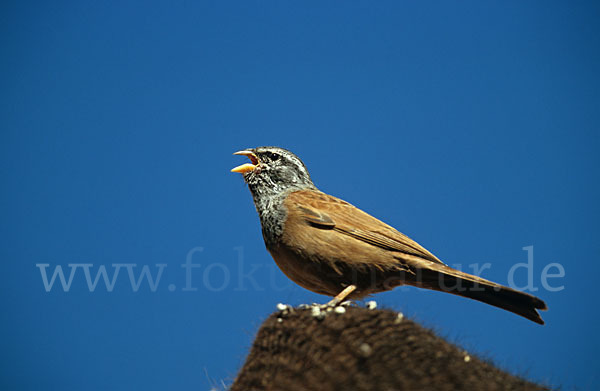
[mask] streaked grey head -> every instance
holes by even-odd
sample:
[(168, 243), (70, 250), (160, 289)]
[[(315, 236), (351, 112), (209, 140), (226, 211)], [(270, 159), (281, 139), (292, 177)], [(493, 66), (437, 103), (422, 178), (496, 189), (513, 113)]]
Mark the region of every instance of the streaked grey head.
[(282, 234), (287, 212), (284, 206), (284, 200), (289, 193), (297, 190), (316, 189), (304, 164), (296, 155), (285, 149), (277, 147), (259, 147), (243, 150), (234, 154), (247, 156), (251, 162), (238, 166), (230, 171), (241, 173), (252, 194), (255, 205), (260, 218), (264, 239), (268, 248), (276, 242), (278, 237)]
[(251, 160), (251, 164), (246, 164), (236, 167), (231, 171), (242, 173), (245, 181), (254, 195), (254, 192), (275, 194), (295, 189), (315, 188), (304, 163), (293, 153), (283, 148), (271, 146), (264, 146), (262, 147), (252, 148), (234, 153), (246, 156)]

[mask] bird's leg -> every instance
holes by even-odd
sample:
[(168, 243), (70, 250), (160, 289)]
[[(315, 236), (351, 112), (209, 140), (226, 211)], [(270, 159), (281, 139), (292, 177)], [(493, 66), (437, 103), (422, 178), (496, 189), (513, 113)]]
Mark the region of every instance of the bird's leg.
[(357, 288), (355, 285), (349, 285), (337, 295), (330, 301), (325, 305), (327, 306), (336, 306), (340, 303)]

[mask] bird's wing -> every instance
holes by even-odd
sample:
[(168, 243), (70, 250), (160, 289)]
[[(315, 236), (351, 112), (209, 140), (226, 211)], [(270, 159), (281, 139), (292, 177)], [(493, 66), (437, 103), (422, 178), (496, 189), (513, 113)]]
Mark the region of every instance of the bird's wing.
[(412, 260), (414, 256), (435, 263), (444, 264), (439, 259), (416, 242), (392, 227), (375, 218), (350, 204), (342, 200), (319, 191), (309, 190), (292, 192), (287, 198), (286, 203), (288, 210), (292, 209), (292, 214), (302, 218), (308, 224), (316, 229), (325, 230), (333, 230), (342, 234), (385, 250), (394, 252), (397, 257), (401, 259), (406, 255)]

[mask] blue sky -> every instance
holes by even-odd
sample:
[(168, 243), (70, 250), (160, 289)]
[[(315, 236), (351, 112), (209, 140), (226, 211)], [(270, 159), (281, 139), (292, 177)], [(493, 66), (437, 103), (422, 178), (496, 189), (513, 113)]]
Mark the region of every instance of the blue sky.
[[(531, 274), (523, 267), (512, 271), (518, 288), (528, 285), (550, 306), (543, 327), (498, 309), (450, 295), (405, 288), (375, 296), (379, 305), (401, 311), (469, 350), (513, 372), (568, 389), (600, 389), (597, 295), (599, 214), (600, 37), (597, 24), (600, 8), (595, 2), (299, 2), (268, 1), (220, 2), (81, 2), (4, 2), (0, 14), (1, 205), (0, 231), (2, 235), (0, 385), (10, 390), (203, 389), (230, 383), (245, 358), (257, 328), (279, 302), (296, 304), (329, 300), (294, 285), (283, 276), (265, 250), (251, 197), (240, 176), (228, 172), (244, 160), (230, 153), (249, 146), (276, 145), (291, 149), (305, 161), (317, 186), (356, 205), (414, 238), (445, 262), (471, 272), (471, 265), (490, 264), (482, 276), (506, 284), (514, 265), (528, 262), (527, 246), (534, 246)], [(110, 292), (101, 278), (92, 293), (85, 279), (86, 269), (92, 279), (102, 266), (111, 278), (120, 269)], [(42, 276), (45, 269), (49, 280), (58, 265), (72, 281), (66, 293), (57, 279), (47, 292)], [(154, 279), (155, 290), (144, 279), (135, 287), (144, 266)], [(187, 279), (183, 265), (188, 257), (195, 265)], [(545, 273), (565, 275), (542, 279)]]

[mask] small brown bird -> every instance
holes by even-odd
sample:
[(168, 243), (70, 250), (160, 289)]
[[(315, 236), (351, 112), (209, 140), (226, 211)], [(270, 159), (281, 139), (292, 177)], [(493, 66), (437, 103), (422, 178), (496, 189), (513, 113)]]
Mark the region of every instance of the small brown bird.
[(319, 191), (313, 183), (303, 162), (290, 151), (277, 147), (258, 147), (237, 152), (234, 154), (247, 156), (251, 162), (235, 167), (232, 172), (242, 173), (245, 181), (249, 187), (261, 222), (263, 237), (267, 248), (279, 267), (288, 277), (301, 286), (314, 292), (335, 297), (329, 304), (335, 305), (347, 297), (356, 299), (405, 284), (454, 294), (470, 298), (513, 312), (537, 323), (545, 324), (536, 310), (547, 310), (546, 304), (539, 298), (454, 269), (446, 265), (419, 244), (390, 226), (342, 200)]

